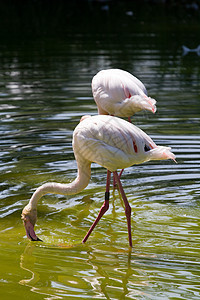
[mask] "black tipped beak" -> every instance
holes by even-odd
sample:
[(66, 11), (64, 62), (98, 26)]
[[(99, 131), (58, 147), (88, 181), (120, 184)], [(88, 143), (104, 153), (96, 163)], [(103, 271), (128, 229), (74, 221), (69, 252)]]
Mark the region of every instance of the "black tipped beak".
[(37, 241), (43, 242), (44, 241), (39, 238), (37, 238)]
[(39, 238), (38, 237), (34, 238), (33, 238), (29, 233), (28, 238), (32, 241), (39, 241), (44, 242)]
[(34, 225), (32, 224), (28, 218), (27, 217), (25, 221), (24, 219), (24, 223), (23, 221), (25, 228), (27, 237), (32, 241), (41, 241), (42, 243), (42, 240), (38, 238), (36, 234), (35, 233), (34, 229)]

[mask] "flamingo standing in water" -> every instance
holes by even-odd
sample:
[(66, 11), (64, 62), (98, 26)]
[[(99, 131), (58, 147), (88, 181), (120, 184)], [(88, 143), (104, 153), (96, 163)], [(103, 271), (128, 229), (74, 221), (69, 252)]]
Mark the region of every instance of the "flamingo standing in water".
[(73, 134), (73, 148), (75, 157), (77, 162), (78, 172), (76, 179), (72, 182), (67, 184), (55, 183), (46, 183), (36, 189), (29, 202), (22, 211), (22, 217), (28, 238), (34, 241), (40, 240), (36, 235), (34, 231), (34, 227), (37, 217), (37, 204), (39, 199), (44, 195), (50, 193), (68, 195), (79, 193), (88, 185), (91, 175), (91, 163), (94, 162), (107, 169), (107, 179), (105, 196), (105, 200), (96, 219), (87, 233), (82, 242), (86, 241), (100, 219), (109, 208), (109, 194), (111, 171), (117, 183), (125, 205), (125, 212), (127, 220), (129, 244), (132, 248), (131, 225), (131, 209), (123, 189), (117, 170), (118, 169), (129, 167), (135, 164), (139, 164), (151, 160), (160, 160), (171, 159), (175, 161), (175, 155), (171, 152), (169, 147), (157, 146), (150, 137), (141, 130), (132, 124), (122, 119), (115, 117), (103, 115), (98, 116), (86, 117), (76, 127)]
[[(143, 83), (137, 78), (128, 72), (120, 69), (108, 69), (99, 71), (92, 79), (92, 90), (94, 99), (97, 105), (99, 114), (108, 115), (112, 115), (122, 117), (128, 117), (129, 122), (131, 122), (131, 117), (137, 112), (143, 110), (147, 110), (156, 113), (156, 100), (151, 98), (147, 96), (147, 91)], [(123, 171), (123, 168), (119, 174), (120, 178)], [(115, 186), (115, 178), (112, 185)]]
[(107, 70), (102, 70), (95, 75), (92, 80), (92, 88), (93, 96), (98, 108), (98, 113), (101, 114), (108, 115), (106, 114), (122, 117), (128, 117), (130, 122), (130, 117), (132, 116), (137, 112), (143, 110), (147, 110), (156, 113), (156, 100), (151, 98), (147, 96), (147, 92), (145, 87), (143, 83), (133, 75), (126, 71), (118, 69), (109, 69)]

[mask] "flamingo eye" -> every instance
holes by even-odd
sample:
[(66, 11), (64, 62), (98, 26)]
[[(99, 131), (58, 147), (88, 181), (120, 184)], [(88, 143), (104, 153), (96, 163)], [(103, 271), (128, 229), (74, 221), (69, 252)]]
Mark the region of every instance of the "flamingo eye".
[(151, 148), (147, 145), (145, 143), (144, 150), (146, 152), (147, 152), (151, 150)]

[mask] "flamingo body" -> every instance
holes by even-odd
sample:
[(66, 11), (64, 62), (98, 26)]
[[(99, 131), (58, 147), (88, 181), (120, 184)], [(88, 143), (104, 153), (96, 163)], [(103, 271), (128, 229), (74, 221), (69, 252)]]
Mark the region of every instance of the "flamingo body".
[(75, 156), (77, 161), (81, 160), (84, 161), (94, 162), (102, 166), (112, 172), (118, 169), (129, 167), (135, 164), (143, 163), (150, 160), (161, 159), (166, 159), (165, 153), (172, 155), (170, 148), (156, 145), (148, 135), (136, 126), (120, 118), (106, 115), (100, 115), (87, 118), (81, 122), (79, 124), (74, 131), (73, 138), (73, 147)]
[(97, 105), (99, 114), (108, 114), (117, 116), (122, 117), (131, 117), (137, 112), (143, 110), (147, 110), (156, 113), (156, 100), (151, 98), (147, 96), (147, 92), (145, 87), (143, 83), (138, 79), (134, 76), (126, 71), (118, 69), (109, 69), (107, 70), (102, 70), (95, 75), (92, 80), (92, 90), (94, 99)]

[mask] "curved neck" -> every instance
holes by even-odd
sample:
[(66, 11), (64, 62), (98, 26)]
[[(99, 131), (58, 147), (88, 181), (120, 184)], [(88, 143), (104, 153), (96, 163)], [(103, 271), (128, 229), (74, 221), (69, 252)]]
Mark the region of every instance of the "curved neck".
[(76, 194), (82, 191), (89, 183), (91, 175), (91, 164), (92, 163), (88, 162), (83, 165), (78, 165), (78, 171), (77, 178), (72, 182), (68, 184), (65, 184), (53, 182), (46, 183), (41, 186), (35, 191), (30, 200), (28, 204), (31, 208), (31, 209), (35, 209), (37, 205), (38, 200), (43, 196), (46, 194), (50, 193), (55, 194), (69, 195)]

